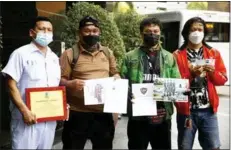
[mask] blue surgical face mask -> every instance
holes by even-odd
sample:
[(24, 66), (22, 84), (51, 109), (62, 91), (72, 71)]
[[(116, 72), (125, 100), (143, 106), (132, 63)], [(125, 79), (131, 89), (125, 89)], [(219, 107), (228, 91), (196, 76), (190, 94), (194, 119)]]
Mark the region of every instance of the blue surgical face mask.
[(36, 35), (36, 38), (34, 40), (36, 43), (44, 47), (45, 47), (50, 43), (53, 41), (53, 34), (51, 33), (38, 32)]

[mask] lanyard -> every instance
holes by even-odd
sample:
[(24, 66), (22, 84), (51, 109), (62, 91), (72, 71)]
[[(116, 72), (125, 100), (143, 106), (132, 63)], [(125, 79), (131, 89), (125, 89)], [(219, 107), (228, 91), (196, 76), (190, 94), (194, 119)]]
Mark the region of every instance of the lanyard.
[(154, 71), (152, 62), (151, 61), (150, 56), (146, 55), (146, 56), (148, 60), (148, 64), (149, 70), (151, 77), (151, 84), (153, 81), (153, 75)]

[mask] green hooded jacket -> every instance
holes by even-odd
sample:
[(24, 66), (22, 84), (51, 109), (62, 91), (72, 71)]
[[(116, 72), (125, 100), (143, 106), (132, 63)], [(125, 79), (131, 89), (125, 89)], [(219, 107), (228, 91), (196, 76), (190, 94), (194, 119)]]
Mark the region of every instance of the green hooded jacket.
[[(147, 54), (139, 48), (137, 48), (127, 53), (126, 54), (121, 67), (120, 73), (122, 78), (128, 79), (129, 81), (130, 86), (134, 83), (143, 83), (144, 70), (142, 56)], [(160, 48), (160, 77), (165, 78), (179, 78), (181, 77), (179, 72), (177, 64), (175, 59), (171, 53), (167, 51), (162, 48)], [(173, 104), (170, 102), (164, 102), (164, 105), (167, 112), (166, 119), (171, 119), (171, 115), (173, 114)], [(128, 114), (129, 116), (129, 111)]]

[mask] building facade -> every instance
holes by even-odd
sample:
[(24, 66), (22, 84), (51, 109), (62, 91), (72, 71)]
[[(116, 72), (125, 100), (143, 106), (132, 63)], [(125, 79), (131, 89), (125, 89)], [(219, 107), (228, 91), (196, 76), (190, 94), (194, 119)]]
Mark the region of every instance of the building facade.
[[(158, 12), (163, 11), (179, 10), (183, 10), (187, 9), (187, 5), (191, 2), (185, 1), (156, 1), (154, 2), (133, 2), (135, 10), (140, 14), (149, 14)], [(228, 1), (218, 2), (212, 1), (210, 2), (205, 2), (207, 5), (207, 10), (220, 11), (230, 12), (230, 2)]]

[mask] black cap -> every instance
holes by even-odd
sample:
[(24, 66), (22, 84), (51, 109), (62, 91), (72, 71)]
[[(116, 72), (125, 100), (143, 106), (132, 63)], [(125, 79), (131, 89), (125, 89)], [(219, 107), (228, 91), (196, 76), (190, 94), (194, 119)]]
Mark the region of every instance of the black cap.
[(98, 20), (97, 20), (94, 18), (90, 16), (85, 16), (85, 17), (81, 19), (79, 25), (79, 29), (83, 28), (84, 27), (89, 25), (93, 25), (97, 27), (99, 27), (99, 25)]

